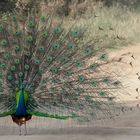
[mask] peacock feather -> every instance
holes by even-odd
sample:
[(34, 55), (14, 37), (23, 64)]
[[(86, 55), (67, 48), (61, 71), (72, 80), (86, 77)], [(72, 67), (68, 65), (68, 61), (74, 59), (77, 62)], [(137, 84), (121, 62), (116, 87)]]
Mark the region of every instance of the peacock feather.
[(0, 113), (0, 117), (11, 115), (14, 121), (19, 125), (24, 123), (21, 119), (25, 121), (31, 119), (31, 116), (38, 116), (59, 119), (66, 119), (71, 118), (88, 120), (102, 116), (107, 117), (111, 117), (115, 115), (115, 111), (119, 108), (115, 105), (118, 100), (119, 88), (121, 88), (121, 84), (116, 78), (116, 77), (106, 73), (102, 67), (112, 62), (108, 61), (107, 55), (102, 48), (95, 47), (93, 40), (85, 41), (84, 37), (86, 36), (85, 32), (86, 31), (73, 26), (67, 30), (63, 27), (61, 22), (54, 20), (52, 16), (39, 16), (35, 14), (30, 14), (24, 20), (15, 15), (10, 15), (5, 19), (0, 19), (0, 96), (1, 100)]

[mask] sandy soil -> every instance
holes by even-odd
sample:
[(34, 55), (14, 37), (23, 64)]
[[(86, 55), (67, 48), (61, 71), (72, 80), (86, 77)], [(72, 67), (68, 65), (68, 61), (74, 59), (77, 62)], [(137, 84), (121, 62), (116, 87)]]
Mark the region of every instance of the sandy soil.
[[(81, 124), (73, 123), (72, 120), (65, 121), (51, 120), (53, 119), (40, 118), (34, 117), (32, 121), (28, 122), (27, 127), (28, 133), (27, 137), (23, 135), (18, 137), (19, 131), (18, 127), (14, 124), (12, 122), (10, 117), (2, 118), (0, 118), (0, 140), (33, 140), (87, 140), (140, 140), (140, 109), (136, 108), (132, 111), (130, 111), (124, 114), (123, 114), (114, 120), (93, 121), (93, 122), (87, 125), (88, 124)], [(111, 52), (110, 53), (110, 59), (115, 57), (118, 58), (122, 57), (122, 63), (115, 64), (115, 66), (112, 66), (112, 70), (116, 73), (120, 74), (121, 72), (121, 77), (120, 77), (123, 83), (127, 88), (125, 89), (132, 95), (125, 97), (121, 98), (129, 103), (130, 103), (130, 101), (136, 105), (139, 101), (139, 93), (135, 89), (139, 87), (140, 83), (136, 74), (138, 72), (140, 72), (140, 44), (137, 44), (137, 45), (125, 48)], [(133, 68), (132, 68), (129, 63), (132, 62), (132, 64)], [(24, 126), (21, 131), (24, 132)], [(134, 57), (133, 59), (132, 57), (132, 53)]]

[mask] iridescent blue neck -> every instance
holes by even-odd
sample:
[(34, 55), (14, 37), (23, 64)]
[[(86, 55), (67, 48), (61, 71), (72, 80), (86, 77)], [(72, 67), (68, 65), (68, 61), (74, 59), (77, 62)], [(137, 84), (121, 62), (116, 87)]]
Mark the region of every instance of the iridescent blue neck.
[(27, 114), (27, 108), (25, 103), (24, 94), (24, 89), (21, 89), (20, 92), (19, 100), (18, 103), (15, 115), (20, 116), (26, 116)]

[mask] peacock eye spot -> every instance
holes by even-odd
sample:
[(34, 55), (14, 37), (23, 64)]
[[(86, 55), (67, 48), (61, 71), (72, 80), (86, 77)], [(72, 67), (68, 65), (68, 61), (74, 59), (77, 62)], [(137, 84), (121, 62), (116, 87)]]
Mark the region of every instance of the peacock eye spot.
[(4, 39), (3, 40), (2, 39), (0, 43), (2, 46), (6, 46), (8, 42), (6, 42), (8, 41)]
[(9, 77), (7, 77), (9, 81), (10, 81), (14, 78), (10, 75), (7, 76)]
[(79, 62), (76, 62), (76, 67), (78, 68), (82, 68), (83, 64), (81, 61), (77, 61)]
[(16, 69), (15, 65), (14, 67), (13, 65), (11, 68), (11, 71), (15, 71)]
[(69, 60), (66, 58), (61, 58), (60, 61), (60, 63), (65, 63)]
[(38, 47), (38, 51), (41, 53), (43, 53), (45, 51), (44, 47), (40, 47), (39, 49)]
[(20, 77), (24, 76), (23, 75), (22, 71), (21, 73), (20, 71), (18, 75), (20, 76), (18, 77)]
[(29, 21), (28, 23), (28, 27), (31, 28), (33, 28), (35, 25), (33, 21)]
[(52, 57), (48, 57), (47, 60), (47, 62), (52, 62), (53, 58)]
[(61, 33), (61, 28), (59, 27), (55, 27), (53, 31), (53, 32), (57, 34), (60, 33)]
[(19, 59), (15, 59), (15, 64), (20, 64), (20, 60)]
[(21, 34), (21, 32), (20, 31), (16, 31), (14, 34), (16, 35), (14, 36), (20, 36)]
[(15, 48), (15, 52), (19, 52), (20, 51), (20, 47), (16, 46)]
[(89, 66), (89, 69), (94, 70), (97, 68), (97, 64), (93, 64)]
[(0, 68), (4, 69), (5, 67), (6, 69), (6, 64), (2, 63), (1, 65), (0, 63)]
[(42, 79), (40, 83), (42, 85), (46, 83), (47, 81), (44, 79)]
[(107, 55), (106, 54), (102, 54), (100, 57), (101, 62), (102, 61), (105, 61), (107, 59)]
[(58, 74), (59, 73), (59, 69), (55, 67), (54, 67), (50, 69), (51, 72), (55, 74)]
[(46, 17), (45, 16), (41, 16), (41, 18), (40, 18), (42, 22), (45, 22), (46, 21)]
[(26, 64), (25, 67), (24, 65), (25, 70), (29, 70), (30, 66)]
[(45, 38), (48, 37), (48, 32), (46, 31), (41, 35)]
[(60, 45), (58, 44), (54, 44), (53, 46), (54, 47), (52, 48), (56, 50), (60, 48)]
[(36, 59), (35, 58), (34, 62), (37, 66), (38, 65), (41, 63), (40, 60)]
[(74, 49), (75, 47), (75, 45), (70, 43), (70, 44), (67, 45), (67, 48), (70, 49)]
[(102, 91), (100, 92), (99, 93), (100, 96), (105, 96), (106, 94), (106, 92)]
[(17, 19), (18, 18), (14, 15), (13, 17), (12, 15), (12, 20), (15, 22)]
[(15, 84), (18, 85), (19, 83), (19, 81), (15, 81)]
[(77, 31), (72, 31), (71, 33), (72, 37), (78, 37), (79, 36), (79, 32)]
[(94, 87), (98, 86), (97, 85), (97, 81), (94, 80), (96, 79), (92, 79), (91, 81), (91, 85)]
[(29, 56), (28, 57), (30, 56), (30, 52), (25, 52), (25, 56)]
[(92, 52), (93, 51), (89, 48), (86, 48), (84, 52), (86, 55), (90, 55)]
[(78, 78), (79, 83), (80, 82), (84, 82), (86, 80), (84, 76), (82, 75), (81, 74)]
[(107, 78), (102, 81), (105, 83), (109, 83), (109, 78), (108, 80)]
[(42, 70), (44, 69), (39, 69), (39, 75), (42, 75), (44, 71)]
[(117, 86), (121, 83), (119, 81), (115, 81), (113, 84), (115, 86)]
[(65, 74), (67, 76), (71, 76), (72, 74), (72, 72), (70, 71), (66, 71)]
[(33, 40), (33, 38), (30, 34), (28, 37), (27, 35), (27, 40), (28, 42), (32, 42)]

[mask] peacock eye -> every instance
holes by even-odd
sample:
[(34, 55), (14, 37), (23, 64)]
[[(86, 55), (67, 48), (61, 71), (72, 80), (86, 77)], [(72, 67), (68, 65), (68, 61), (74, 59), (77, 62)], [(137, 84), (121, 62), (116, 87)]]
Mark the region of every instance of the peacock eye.
[(0, 63), (0, 68), (4, 69), (5, 67), (6, 69), (6, 64), (2, 63), (1, 65)]
[(39, 59), (35, 59), (34, 62), (37, 66), (38, 65), (41, 63)]
[(109, 83), (109, 79), (105, 78), (104, 80), (103, 78), (103, 82), (107, 84)]
[(30, 56), (30, 52), (25, 52), (25, 56), (29, 57)]
[(44, 69), (39, 69), (39, 72), (38, 70), (39, 75), (42, 75), (44, 71), (42, 70)]
[(40, 18), (42, 22), (45, 22), (46, 21), (46, 17), (45, 16), (41, 16), (41, 18)]
[(116, 81), (112, 84), (115, 86), (118, 86), (120, 83), (120, 81)]
[(16, 69), (15, 65), (14, 67), (13, 65), (11, 68), (11, 71), (15, 71)]
[(106, 94), (106, 92), (102, 91), (100, 92), (99, 93), (100, 96), (105, 96)]
[(29, 28), (33, 28), (35, 25), (33, 21), (29, 21), (27, 25), (28, 25)]
[(18, 85), (19, 83), (18, 79), (16, 82), (15, 80), (15, 84)]
[(84, 51), (85, 55), (90, 55), (92, 52), (91, 48), (86, 48)]
[(27, 40), (28, 42), (32, 42), (33, 40), (33, 38), (30, 34), (28, 37), (27, 35)]
[(20, 64), (20, 60), (19, 59), (15, 59), (15, 64)]
[(21, 34), (21, 32), (19, 31), (17, 31), (13, 34), (16, 36), (20, 36)]
[(54, 45), (53, 43), (53, 48), (54, 50), (58, 50), (60, 47), (60, 45), (55, 43)]
[(59, 69), (55, 67), (54, 67), (50, 69), (51, 72), (55, 74), (58, 74), (59, 73)]
[(5, 59), (10, 59), (11, 57), (12, 56), (8, 53), (4, 54), (4, 56)]
[(20, 51), (20, 47), (16, 46), (15, 48), (15, 52), (19, 52)]
[(59, 27), (55, 27), (53, 30), (54, 34), (55, 32), (56, 34), (61, 33), (61, 28)]
[(80, 82), (84, 82), (86, 80), (84, 76), (82, 75), (81, 74), (78, 78), (79, 83)]
[(71, 34), (72, 37), (76, 37), (75, 38), (79, 36), (79, 32), (77, 31), (72, 31)]
[(46, 31), (41, 35), (45, 38), (48, 37), (48, 32)]
[(49, 91), (52, 92), (56, 92), (56, 89), (54, 88), (50, 88)]
[(17, 17), (14, 15), (13, 17), (12, 15), (12, 19), (15, 23), (17, 21)]
[(47, 80), (43, 79), (42, 79), (40, 83), (42, 85), (46, 84)]
[(29, 70), (30, 66), (26, 64), (25, 67), (24, 65), (25, 70)]
[(4, 28), (3, 24), (0, 24), (0, 32), (2, 32)]
[(48, 61), (49, 63), (53, 61), (53, 58), (52, 57), (48, 57), (47, 59), (47, 63)]
[(97, 64), (93, 64), (89, 66), (89, 69), (94, 70), (97, 68)]
[(7, 76), (9, 77), (7, 77), (9, 81), (10, 81), (14, 78), (10, 75)]
[(45, 52), (45, 48), (44, 47), (40, 47), (39, 49), (38, 47), (38, 51), (41, 53), (44, 53)]
[(75, 65), (76, 65), (77, 68), (82, 68), (83, 64), (81, 61), (77, 61)]
[(58, 93), (64, 95), (65, 93), (65, 91), (61, 91)]
[(85, 89), (80, 88), (77, 88), (73, 90), (77, 93), (75, 94), (80, 94), (85, 91), (83, 90)]
[(91, 81), (91, 86), (96, 87), (97, 85), (97, 81), (93, 79)]
[(61, 58), (60, 57), (60, 62), (64, 64), (64, 63), (68, 62), (68, 58), (63, 58), (65, 57)]
[(20, 77), (24, 76), (23, 75), (22, 71), (21, 73), (20, 71), (18, 75), (20, 76), (18, 77)]
[(71, 71), (67, 71), (63, 74), (65, 74), (65, 76), (71, 76), (72, 74), (72, 72)]
[(3, 39), (3, 41), (2, 39), (0, 43), (2, 46), (6, 46), (8, 44), (7, 40)]
[(100, 60), (103, 61), (107, 60), (107, 54), (103, 54), (100, 56)]
[(75, 47), (75, 45), (70, 43), (67, 45), (68, 50), (69, 49), (74, 49)]

